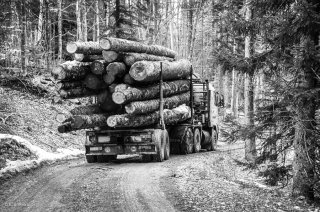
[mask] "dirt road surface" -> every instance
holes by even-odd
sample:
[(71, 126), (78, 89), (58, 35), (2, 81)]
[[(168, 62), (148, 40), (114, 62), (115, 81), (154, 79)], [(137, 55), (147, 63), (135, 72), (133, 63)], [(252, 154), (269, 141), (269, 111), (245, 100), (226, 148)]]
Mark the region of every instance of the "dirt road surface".
[(46, 211), (103, 211), (110, 212), (115, 211), (144, 212), (163, 211), (167, 212), (174, 211), (284, 211), (307, 211), (304, 205), (293, 202), (288, 197), (276, 189), (265, 186), (255, 176), (250, 170), (245, 170), (234, 161), (243, 155), (242, 150), (230, 150), (230, 146), (222, 147), (219, 151), (198, 153), (199, 154), (173, 156), (169, 160), (162, 163), (142, 163), (138, 157), (124, 158), (108, 163), (87, 164), (84, 159), (80, 159), (43, 167), (25, 174), (21, 174), (5, 182), (0, 185), (0, 212), (23, 211), (41, 212)]

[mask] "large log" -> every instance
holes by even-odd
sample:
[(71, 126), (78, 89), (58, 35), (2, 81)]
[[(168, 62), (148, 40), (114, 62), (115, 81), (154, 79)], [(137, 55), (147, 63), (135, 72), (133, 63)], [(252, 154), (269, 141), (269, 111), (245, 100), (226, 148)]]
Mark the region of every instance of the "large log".
[(86, 75), (90, 72), (90, 63), (86, 63), (75, 61), (67, 61), (57, 66), (53, 69), (51, 73), (54, 78), (58, 80), (79, 80), (84, 79)]
[(121, 53), (114, 51), (107, 51), (103, 50), (102, 53), (102, 55), (105, 61), (110, 62), (108, 63), (115, 62), (121, 62), (123, 59), (124, 55)]
[[(135, 80), (141, 82), (153, 82), (159, 80), (160, 76), (161, 69), (160, 68), (160, 61), (139, 61), (132, 65), (129, 72), (130, 76)], [(171, 80), (182, 79), (186, 78), (190, 75), (191, 65), (190, 61), (184, 59), (172, 62), (164, 61), (162, 63), (162, 68), (163, 80)]]
[(63, 98), (67, 99), (78, 98), (86, 97), (91, 96), (97, 95), (100, 91), (98, 90), (91, 90), (86, 88), (80, 87), (79, 88), (75, 88), (66, 90), (60, 90), (59, 93), (60, 97)]
[(56, 90), (59, 90), (57, 91), (64, 89), (64, 90), (68, 89), (77, 88), (83, 86), (83, 81), (60, 81), (62, 82), (58, 82), (56, 85)]
[(104, 82), (109, 85), (110, 85), (117, 79), (115, 78), (120, 78), (124, 76), (128, 71), (127, 72), (126, 65), (124, 63), (118, 62), (114, 62), (109, 64), (108, 65), (106, 68), (106, 73), (103, 77)]
[(90, 105), (80, 106), (76, 107), (70, 110), (70, 113), (73, 115), (84, 115), (99, 114), (103, 113), (103, 112), (99, 106), (98, 104), (92, 104), (94, 105)]
[(88, 76), (87, 74), (84, 80), (84, 84), (87, 88), (95, 90), (100, 90), (106, 88), (107, 88), (107, 86), (103, 80), (101, 79), (103, 78), (93, 74), (88, 74)]
[(102, 91), (97, 97), (97, 101), (99, 105), (100, 108), (104, 111), (109, 112), (113, 112), (117, 111), (122, 108), (121, 107), (120, 105), (114, 103), (112, 99), (112, 95), (110, 91), (106, 90)]
[(125, 53), (123, 61), (124, 61), (126, 65), (131, 66), (136, 62), (141, 61), (172, 61), (175, 59), (168, 57), (160, 56), (148, 54), (142, 53)]
[[(125, 104), (133, 101), (146, 100), (152, 99), (156, 98), (160, 96), (160, 86), (158, 85), (151, 85), (153, 86), (141, 87), (143, 88), (131, 87), (129, 86), (128, 88), (122, 91), (117, 91), (112, 94), (112, 98), (115, 103), (120, 104)], [(165, 97), (181, 93), (186, 92), (190, 90), (190, 81), (188, 80), (176, 80), (178, 81), (164, 82), (163, 83), (163, 93), (164, 97)]]
[(91, 55), (101, 55), (103, 50), (100, 46), (98, 42), (95, 42), (90, 41), (86, 42), (72, 42), (68, 43), (66, 49), (68, 53), (79, 53)]
[(130, 75), (131, 74), (125, 74), (124, 78), (123, 76), (123, 81), (125, 84), (132, 85), (137, 84), (137, 81), (134, 80)]
[(103, 60), (103, 56), (101, 55), (93, 55), (83, 54), (79, 54), (75, 53), (73, 57), (74, 57), (74, 60), (81, 62), (92, 62), (96, 60)]
[(155, 55), (164, 56), (174, 58), (176, 57), (176, 52), (170, 49), (166, 48), (162, 46), (154, 45), (148, 45), (141, 43), (133, 41), (131, 41), (123, 39), (106, 37), (100, 39), (100, 46), (105, 50), (111, 50), (119, 52), (128, 52), (145, 53)]
[(104, 60), (97, 60), (93, 62), (92, 61), (91, 68), (91, 72), (97, 75), (102, 75), (106, 73), (107, 73), (106, 70), (106, 68), (108, 64), (109, 63)]
[[(154, 99), (152, 100), (140, 101), (132, 102), (126, 105), (125, 109), (128, 114), (140, 114), (153, 112), (159, 110), (160, 100), (161, 99)], [(167, 109), (171, 109), (183, 104), (188, 104), (190, 101), (190, 92), (186, 92), (188, 93), (185, 93), (169, 97), (163, 99), (164, 108)]]
[[(113, 115), (107, 118), (107, 125), (110, 127), (140, 127), (153, 125), (159, 123), (160, 117), (159, 111), (158, 111), (151, 113), (147, 114), (133, 115), (129, 114)], [(184, 121), (190, 118), (191, 116), (191, 110), (188, 106), (184, 105), (180, 105), (180, 106), (171, 110), (167, 109), (163, 110), (164, 120), (165, 124), (173, 124)]]
[(59, 126), (58, 125), (58, 130), (61, 134), (62, 133), (83, 129), (87, 129), (96, 127), (100, 127), (107, 126), (107, 118), (108, 118), (110, 114), (94, 114), (90, 115), (78, 115), (70, 117), (66, 122)]

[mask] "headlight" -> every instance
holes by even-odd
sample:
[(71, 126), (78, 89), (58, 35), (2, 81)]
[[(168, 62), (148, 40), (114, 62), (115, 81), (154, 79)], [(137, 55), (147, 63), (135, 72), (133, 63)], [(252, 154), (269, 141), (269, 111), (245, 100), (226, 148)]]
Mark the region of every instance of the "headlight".
[(86, 139), (86, 145), (90, 145), (96, 143), (97, 140), (96, 137), (95, 133), (88, 133)]

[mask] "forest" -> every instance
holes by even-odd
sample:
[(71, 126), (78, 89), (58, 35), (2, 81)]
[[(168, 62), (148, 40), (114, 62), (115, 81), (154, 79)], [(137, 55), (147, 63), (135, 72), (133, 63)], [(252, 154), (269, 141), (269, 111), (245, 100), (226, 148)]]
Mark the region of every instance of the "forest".
[[(164, 46), (177, 52), (177, 58), (184, 58), (190, 60), (196, 73), (202, 78), (214, 81), (214, 88), (224, 96), (224, 104), (220, 109), (220, 119), (226, 126), (222, 133), (227, 142), (245, 140), (245, 158), (249, 167), (253, 168), (261, 164), (267, 164), (266, 170), (262, 174), (272, 186), (289, 178), (292, 197), (303, 197), (311, 201), (315, 201), (320, 198), (320, 133), (319, 87), (320, 73), (320, 5), (319, 0), (143, 0), (0, 0), (0, 80), (10, 75), (22, 79), (38, 75), (48, 75), (56, 65), (74, 58), (66, 50), (67, 43), (74, 41), (97, 41), (104, 36), (122, 38), (149, 44), (156, 44)], [(288, 159), (293, 152), (293, 160)]]

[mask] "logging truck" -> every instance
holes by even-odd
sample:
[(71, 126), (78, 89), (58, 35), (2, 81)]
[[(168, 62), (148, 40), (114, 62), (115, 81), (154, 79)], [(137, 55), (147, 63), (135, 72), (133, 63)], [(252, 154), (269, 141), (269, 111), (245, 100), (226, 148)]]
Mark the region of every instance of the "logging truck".
[(142, 161), (148, 161), (161, 162), (169, 159), (170, 153), (183, 154), (197, 153), (202, 149), (209, 151), (215, 150), (218, 137), (218, 108), (221, 103), (221, 99), (208, 80), (203, 81), (195, 77), (191, 65), (190, 78), (190, 94), (189, 109), (191, 107), (190, 116), (186, 121), (173, 124), (166, 124), (164, 117), (162, 66), (161, 70), (159, 86), (160, 87), (159, 110), (159, 123), (154, 126), (139, 128), (107, 128), (105, 129), (99, 128), (92, 130), (86, 132), (85, 150), (87, 163), (102, 162), (107, 162), (116, 159), (117, 155), (124, 155), (137, 154), (142, 155)]

